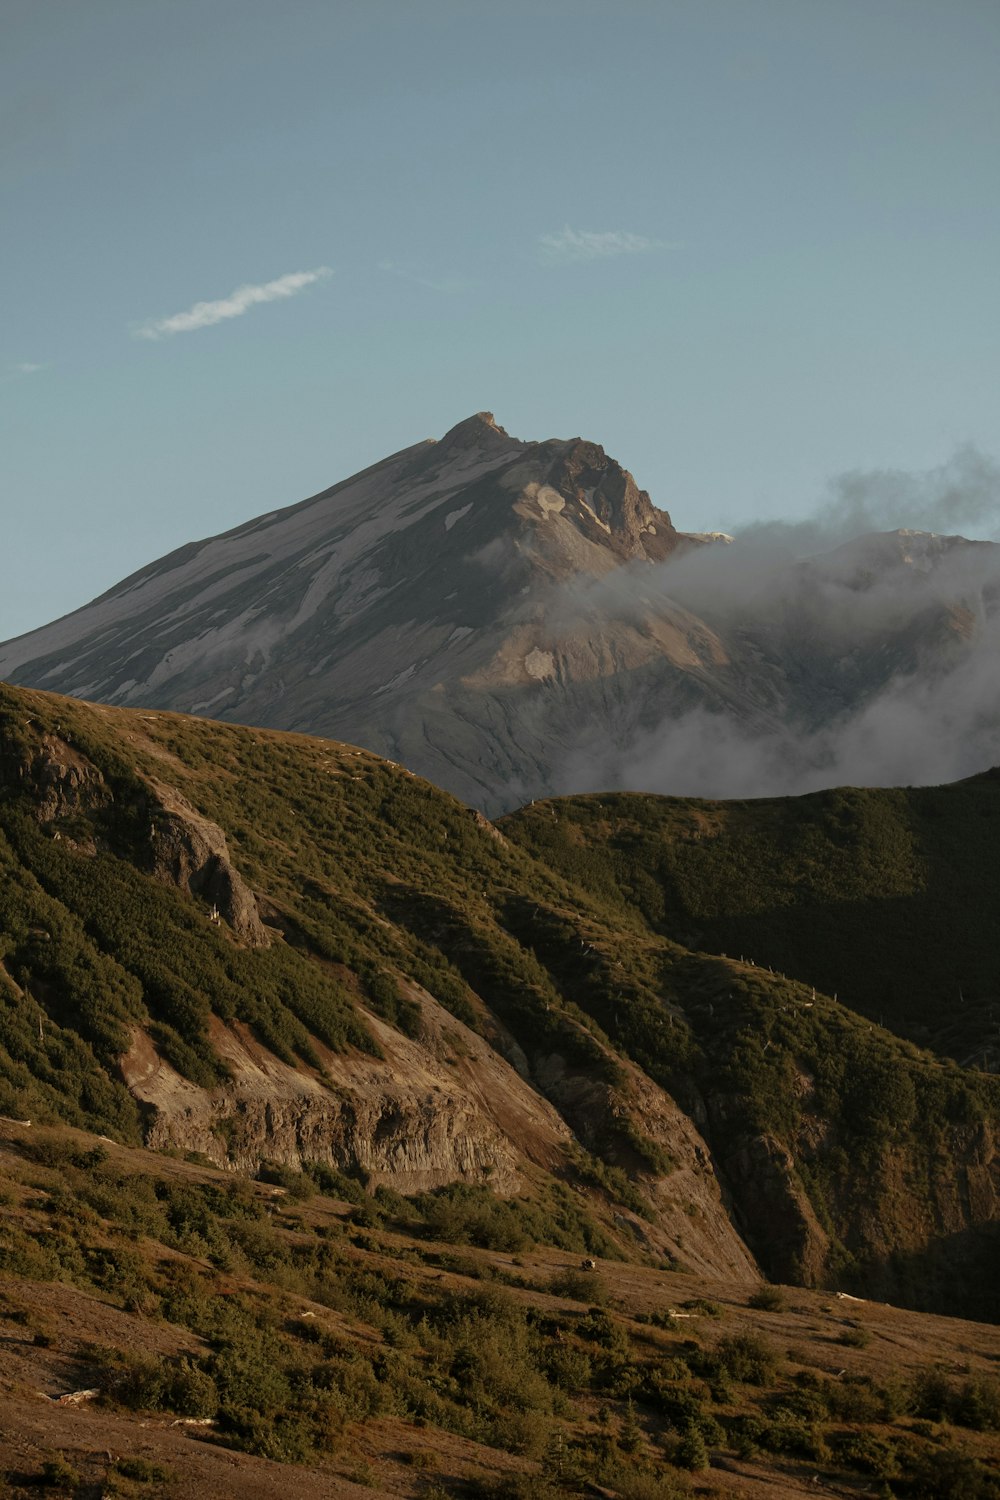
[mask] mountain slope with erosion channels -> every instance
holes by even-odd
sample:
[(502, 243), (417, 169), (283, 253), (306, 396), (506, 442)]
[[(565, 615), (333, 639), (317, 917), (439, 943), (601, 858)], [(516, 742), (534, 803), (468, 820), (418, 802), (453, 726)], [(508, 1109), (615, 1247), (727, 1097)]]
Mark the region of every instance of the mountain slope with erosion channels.
[(0, 678), (116, 705), (172, 710), (349, 740), (406, 765), (492, 816), (533, 798), (612, 787), (732, 796), (854, 782), (887, 784), (952, 780), (993, 763), (1000, 734), (994, 665), (1000, 640), (1000, 549), (990, 543), (904, 531), (864, 536), (820, 556), (798, 561), (721, 536), (683, 533), (600, 445), (580, 439), (523, 442), (479, 412), (436, 441), (416, 444), (311, 498), (156, 560), (84, 608), (0, 647)]
[[(307, 1164), (447, 1209), (456, 1191), (480, 1205), (511, 1204), (556, 1245), (750, 1283), (765, 1274), (973, 1316), (1000, 1317), (995, 1281), (983, 1272), (997, 1248), (1000, 1093), (997, 1078), (911, 1043), (812, 984), (803, 935), (794, 979), (734, 953), (710, 952), (712, 900), (723, 910), (732, 890), (710, 872), (690, 885), (699, 913), (672, 928), (654, 907), (663, 874), (633, 849), (626, 878), (601, 874), (618, 825), (593, 799), (535, 807), (498, 827), (400, 767), (339, 743), (2, 688), (0, 709), (0, 1114), (92, 1129), (120, 1141), (182, 1150), (251, 1175), (264, 1163)], [(956, 801), (975, 796), (985, 825), (1000, 791), (992, 779), (938, 793), (942, 842)], [(692, 829), (743, 816), (740, 808), (687, 804)], [(992, 921), (993, 879), (968, 890), (985, 926)], [(672, 804), (633, 812), (654, 832)], [(878, 924), (880, 905), (860, 887), (855, 896)], [(788, 802), (780, 814), (793, 827), (804, 809)], [(899, 794), (866, 793), (890, 811)], [(801, 854), (788, 842), (789, 880)], [(918, 878), (901, 859), (899, 882)]]

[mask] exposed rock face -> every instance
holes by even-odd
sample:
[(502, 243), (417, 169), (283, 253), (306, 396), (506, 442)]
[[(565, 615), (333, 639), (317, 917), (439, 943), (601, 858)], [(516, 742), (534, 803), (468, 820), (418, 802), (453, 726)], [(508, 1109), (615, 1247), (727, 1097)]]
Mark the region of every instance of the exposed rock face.
[(656, 1207), (655, 1226), (633, 1214), (626, 1217), (635, 1237), (694, 1271), (716, 1274), (721, 1269), (734, 1280), (756, 1280), (760, 1275), (756, 1262), (732, 1224), (730, 1209), (705, 1138), (672, 1098), (635, 1067), (616, 1060), (627, 1076), (623, 1085), (612, 1086), (584, 1072), (569, 1068), (562, 1057), (554, 1055), (535, 1061), (535, 1075), (540, 1087), (557, 1105), (578, 1138), (591, 1150), (603, 1149), (627, 1124), (637, 1137), (660, 1149), (669, 1161), (669, 1171), (659, 1177), (623, 1145), (621, 1166), (634, 1172), (637, 1165), (642, 1172), (644, 1193)]
[(80, 812), (88, 812), (110, 806), (112, 796), (102, 774), (87, 758), (58, 736), (49, 734), (42, 737), (39, 749), (21, 769), (21, 774), (31, 781), (37, 790), (36, 815), (39, 822), (50, 823)]
[(625, 1089), (612, 1090), (553, 1056), (534, 1064), (534, 1086), (493, 1048), (414, 986), (409, 994), (420, 1002), (424, 1024), (419, 1042), (406, 1038), (370, 1014), (366, 1018), (385, 1054), (383, 1059), (331, 1053), (321, 1047), (323, 1076), (283, 1064), (239, 1025), (213, 1024), (212, 1044), (229, 1069), (231, 1081), (211, 1091), (183, 1079), (158, 1053), (144, 1032), (136, 1032), (121, 1069), (132, 1092), (152, 1109), (148, 1144), (201, 1152), (219, 1164), (254, 1173), (265, 1159), (296, 1166), (318, 1161), (408, 1194), (459, 1181), (485, 1184), (503, 1196), (521, 1191), (532, 1168), (561, 1172), (574, 1134), (596, 1146), (601, 1134), (628, 1116), (638, 1120), (649, 1139), (669, 1152), (673, 1169), (661, 1180), (648, 1173), (643, 1187), (656, 1209), (648, 1218), (627, 1210), (616, 1214), (618, 1232), (652, 1252), (669, 1255), (691, 1270), (751, 1282), (760, 1277), (757, 1264), (731, 1222), (704, 1140), (674, 1102), (633, 1067)]
[(745, 1221), (753, 1225), (752, 1241), (774, 1280), (817, 1285), (824, 1285), (830, 1242), (796, 1173), (793, 1156), (787, 1147), (770, 1134), (745, 1138), (725, 1160), (728, 1179), (735, 1184)]
[[(261, 919), (254, 894), (232, 863), (224, 831), (196, 810), (176, 789), (149, 776), (143, 783), (148, 790), (149, 835), (148, 868), (153, 877), (198, 896), (213, 906), (241, 941), (251, 947), (269, 947), (271, 938)], [(37, 748), (17, 762), (16, 775), (33, 786), (35, 818), (46, 825), (64, 824), (76, 814), (99, 815), (90, 819), (90, 829), (100, 831), (104, 814), (112, 809), (115, 796), (102, 773), (85, 754), (56, 734), (41, 735)], [(57, 826), (54, 836), (67, 838), (83, 854), (97, 853), (97, 842), (91, 831), (80, 841)]]
[(231, 861), (225, 835), (220, 828), (202, 815), (174, 788), (148, 777), (148, 784), (153, 794), (155, 811), (150, 830), (150, 852), (151, 872), (159, 879), (195, 894), (213, 905), (242, 941), (252, 947), (268, 947), (271, 939), (261, 919), (255, 897)]
[(514, 1193), (524, 1186), (524, 1171), (531, 1163), (547, 1169), (556, 1165), (571, 1135), (559, 1115), (478, 1036), (442, 1010), (430, 997), (416, 990), (424, 1013), (425, 1033), (417, 1043), (370, 1015), (366, 1018), (385, 1054), (383, 1058), (332, 1053), (318, 1045), (323, 1076), (282, 1063), (242, 1027), (214, 1023), (212, 1043), (231, 1071), (231, 1082), (207, 1091), (182, 1078), (157, 1052), (143, 1032), (137, 1033), (121, 1067), (134, 1094), (155, 1109), (149, 1144), (204, 1152), (215, 1161), (253, 1173), (265, 1158), (296, 1166), (319, 1161), (348, 1172), (363, 1171), (373, 1188), (384, 1183), (403, 1193), (422, 1191), (458, 1180), (487, 1183), (499, 1193)]
[(662, 561), (682, 543), (667, 514), (655, 509), (647, 492), (638, 488), (632, 475), (606, 454), (603, 448), (593, 443), (577, 441), (558, 456), (547, 480), (584, 518), (588, 513), (603, 531), (623, 559), (637, 557)]

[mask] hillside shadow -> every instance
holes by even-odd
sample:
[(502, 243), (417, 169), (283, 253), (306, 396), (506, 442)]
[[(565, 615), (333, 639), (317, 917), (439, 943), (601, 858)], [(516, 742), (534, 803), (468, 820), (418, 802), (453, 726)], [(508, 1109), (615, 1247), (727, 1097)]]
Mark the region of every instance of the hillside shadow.
[(1000, 1323), (1000, 1277), (996, 1274), (1000, 1261), (1000, 1222), (993, 1221), (938, 1238), (922, 1250), (907, 1252), (898, 1250), (883, 1259), (867, 1261), (851, 1279), (858, 1295), (920, 1312), (929, 1312), (986, 1323)]

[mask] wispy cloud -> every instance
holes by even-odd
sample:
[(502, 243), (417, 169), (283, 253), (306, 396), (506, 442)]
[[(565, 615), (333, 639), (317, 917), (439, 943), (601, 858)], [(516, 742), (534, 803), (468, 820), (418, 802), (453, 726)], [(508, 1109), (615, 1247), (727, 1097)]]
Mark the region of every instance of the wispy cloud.
[(646, 253), (667, 247), (666, 242), (622, 230), (599, 232), (575, 229), (567, 224), (561, 231), (540, 236), (538, 243), (539, 258), (547, 264), (590, 261), (621, 256)]
[(406, 264), (402, 264), (384, 257), (376, 264), (379, 270), (415, 284), (446, 295), (455, 295), (468, 290), (472, 283), (465, 278), (449, 276), (437, 277), (428, 276)]
[(28, 375), (40, 372), (46, 368), (44, 363), (21, 362), (14, 365), (13, 369), (17, 374)]
[(241, 316), (253, 306), (292, 297), (311, 285), (333, 274), (331, 268), (322, 266), (312, 270), (290, 273), (263, 284), (241, 286), (224, 298), (212, 301), (199, 301), (187, 310), (164, 318), (150, 320), (132, 329), (136, 336), (154, 340), (180, 333), (201, 329), (229, 319)]

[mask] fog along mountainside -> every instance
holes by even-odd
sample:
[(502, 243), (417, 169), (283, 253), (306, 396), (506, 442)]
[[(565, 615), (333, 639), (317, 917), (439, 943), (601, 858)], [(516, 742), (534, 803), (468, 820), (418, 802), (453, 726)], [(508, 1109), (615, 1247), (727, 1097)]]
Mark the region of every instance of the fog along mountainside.
[(416, 445), (306, 501), (160, 559), (70, 616), (0, 647), (0, 675), (14, 682), (115, 704), (174, 710), (342, 738), (399, 761), (492, 815), (541, 796), (614, 788), (709, 796), (743, 796), (798, 792), (836, 784), (925, 784), (957, 779), (994, 763), (998, 728), (994, 678), (1000, 550), (953, 534), (961, 527), (992, 528), (1000, 486), (994, 465), (970, 448), (919, 480), (892, 474), (846, 476), (810, 522), (755, 527), (740, 536), (683, 533), (600, 445), (578, 439), (523, 443), (481, 412), (439, 440)]

